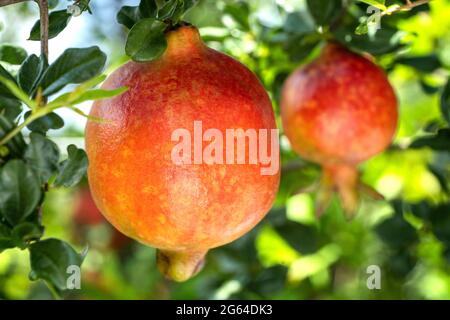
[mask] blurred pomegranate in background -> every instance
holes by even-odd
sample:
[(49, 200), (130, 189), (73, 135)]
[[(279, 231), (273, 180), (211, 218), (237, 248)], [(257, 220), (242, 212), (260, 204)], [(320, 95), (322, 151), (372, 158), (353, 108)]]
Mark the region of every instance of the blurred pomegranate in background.
[(100, 224), (106, 221), (95, 204), (92, 197), (89, 189), (86, 187), (79, 190), (78, 191), (75, 196), (74, 217), (75, 222), (80, 225), (87, 225), (92, 226)]
[(74, 229), (74, 235), (78, 243), (85, 243), (87, 238), (89, 238), (87, 234), (90, 228), (102, 226), (102, 225), (107, 226), (111, 234), (109, 240), (106, 244), (107, 249), (120, 250), (128, 244), (132, 242), (133, 240), (125, 236), (116, 229), (106, 220), (97, 207), (87, 186), (84, 186), (77, 190), (74, 196), (74, 209), (73, 213)]
[(359, 55), (336, 43), (328, 43), (318, 58), (309, 64), (298, 68), (287, 80), (283, 88), (281, 106), (281, 113), (285, 132), (294, 150), (304, 158), (318, 163), (322, 166), (323, 172), (321, 187), (318, 194), (318, 215), (324, 210), (334, 191), (337, 191), (344, 209), (349, 215), (357, 210), (360, 191), (379, 198), (376, 191), (361, 183), (357, 169), (358, 164), (383, 151), (391, 142), (397, 126), (397, 100), (393, 89), (382, 69), (365, 57)]

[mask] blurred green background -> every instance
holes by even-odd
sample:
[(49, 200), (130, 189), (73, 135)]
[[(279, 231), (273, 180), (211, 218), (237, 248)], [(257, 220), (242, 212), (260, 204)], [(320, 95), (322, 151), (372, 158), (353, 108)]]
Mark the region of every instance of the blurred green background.
[[(320, 178), (320, 170), (316, 165), (303, 161), (291, 151), (287, 139), (281, 135), (282, 179), (276, 203), (265, 219), (250, 233), (233, 243), (209, 252), (204, 270), (195, 278), (180, 284), (164, 280), (155, 266), (155, 250), (128, 239), (117, 232), (100, 216), (90, 197), (86, 182), (76, 190), (51, 190), (45, 204), (43, 216), (47, 237), (58, 237), (76, 245), (81, 251), (87, 244), (90, 249), (82, 268), (81, 290), (67, 290), (63, 298), (74, 299), (405, 299), (450, 299), (450, 207), (448, 202), (449, 152), (422, 148), (409, 148), (410, 143), (419, 137), (435, 132), (445, 123), (440, 111), (441, 86), (446, 83), (450, 66), (450, 1), (436, 0), (411, 12), (385, 17), (377, 38), (361, 44), (349, 30), (338, 30), (335, 36), (343, 36), (350, 46), (375, 54), (378, 63), (387, 70), (400, 102), (400, 123), (393, 147), (362, 165), (363, 179), (386, 197), (387, 201), (364, 200), (355, 218), (349, 221), (345, 217), (338, 202), (334, 201), (319, 221), (314, 214), (314, 193), (296, 193)], [(204, 40), (212, 47), (232, 55), (256, 73), (271, 96), (279, 125), (279, 92), (284, 79), (296, 68), (317, 56), (323, 44), (315, 40), (314, 34), (320, 36), (304, 0), (255, 0), (246, 2), (202, 0), (185, 18), (199, 27)], [(128, 59), (124, 53), (125, 29), (116, 22), (115, 15), (123, 4), (136, 5), (138, 1), (92, 0), (91, 4), (93, 15), (86, 14), (72, 19), (68, 28), (50, 42), (50, 59), (57, 57), (66, 47), (83, 47), (96, 44), (108, 54), (109, 73)], [(53, 297), (43, 282), (30, 282), (28, 252), (15, 249), (0, 253), (0, 299), (45, 299)], [(39, 52), (39, 43), (25, 40), (38, 15), (35, 4), (20, 4), (0, 9), (1, 32), (0, 42), (21, 45), (30, 52)], [(82, 146), (85, 120), (70, 113), (58, 112), (68, 124), (65, 129), (51, 132), (63, 151), (70, 142)], [(367, 268), (372, 264), (381, 268), (381, 290), (367, 289)], [(365, 16), (367, 5), (353, 3), (350, 10), (354, 17)], [(400, 60), (403, 56), (423, 58), (416, 60)], [(58, 9), (67, 6), (67, 1), (60, 1)], [(387, 39), (381, 38), (392, 30)]]

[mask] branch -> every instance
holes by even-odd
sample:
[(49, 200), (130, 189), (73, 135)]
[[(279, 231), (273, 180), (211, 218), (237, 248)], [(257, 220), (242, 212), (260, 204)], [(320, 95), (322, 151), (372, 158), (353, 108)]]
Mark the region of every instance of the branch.
[(405, 5), (399, 6), (395, 6), (390, 9), (387, 10), (382, 12), (381, 14), (382, 16), (386, 15), (390, 15), (396, 12), (403, 11), (408, 11), (418, 6), (426, 4), (430, 2), (432, 0), (418, 0), (414, 2), (407, 0)]
[(40, 28), (41, 50), (41, 54), (45, 56), (48, 61), (48, 42), (49, 34), (48, 36), (49, 22), (48, 5), (48, 1), (46, 0), (36, 0), (39, 6), (40, 14)]
[(0, 7), (9, 5), (18, 3), (28, 1), (32, 1), (30, 0), (0, 0)]

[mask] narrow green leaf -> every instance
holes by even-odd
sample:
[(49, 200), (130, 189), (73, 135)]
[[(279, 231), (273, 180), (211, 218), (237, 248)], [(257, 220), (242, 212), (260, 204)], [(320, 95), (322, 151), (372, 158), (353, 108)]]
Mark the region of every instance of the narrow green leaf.
[(359, 0), (359, 1), (375, 7), (383, 11), (387, 9), (385, 5), (385, 0)]
[(106, 55), (96, 46), (92, 47), (86, 48), (73, 48), (65, 50), (63, 54), (53, 63), (46, 70), (39, 85), (43, 88), (43, 95), (48, 96), (58, 91), (70, 83), (81, 83), (99, 74), (103, 70), (106, 60)]
[(41, 196), (41, 188), (39, 180), (34, 171), (21, 160), (10, 160), (1, 168), (0, 175), (0, 213), (10, 224), (14, 225), (22, 221), (34, 211), (40, 200)]
[[(49, 14), (49, 39), (56, 37), (59, 33), (63, 31), (70, 21), (71, 15), (67, 13), (67, 10), (60, 10), (58, 11), (54, 11)], [(28, 40), (40, 41), (40, 19), (34, 25), (31, 30)]]
[(23, 102), (27, 105), (32, 109), (37, 107), (37, 105), (35, 101), (30, 99), (27, 93), (22, 90), (16, 83), (14, 80), (11, 80), (2, 76), (0, 76), (0, 83), (2, 83), (4, 87), (6, 87), (15, 97)]
[(76, 100), (72, 102), (72, 105), (80, 104), (80, 103), (91, 100), (99, 100), (111, 98), (120, 95), (128, 90), (128, 88), (126, 87), (121, 87), (116, 89), (110, 90), (98, 89), (90, 90), (85, 92)]
[[(0, 96), (10, 98), (16, 98), (14, 94), (12, 94), (10, 90), (1, 82), (0, 83)], [(6, 79), (15, 83), (16, 81), (14, 77), (0, 64), (0, 78), (2, 78)]]
[(133, 26), (128, 36), (125, 49), (126, 53), (135, 61), (141, 62), (146, 61), (150, 61), (156, 59), (162, 55), (166, 49), (167, 45), (166, 39), (164, 33), (166, 26), (165, 24), (152, 18), (147, 18), (142, 20), (141, 20)]

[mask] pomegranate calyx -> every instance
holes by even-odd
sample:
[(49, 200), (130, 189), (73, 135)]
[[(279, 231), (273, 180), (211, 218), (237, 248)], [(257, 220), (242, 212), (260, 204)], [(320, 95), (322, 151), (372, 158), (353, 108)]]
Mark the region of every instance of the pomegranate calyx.
[(160, 271), (163, 274), (169, 279), (174, 281), (181, 282), (185, 281), (191, 278), (201, 271), (203, 267), (204, 263), (204, 259), (207, 251), (177, 251), (157, 250), (157, 264)]

